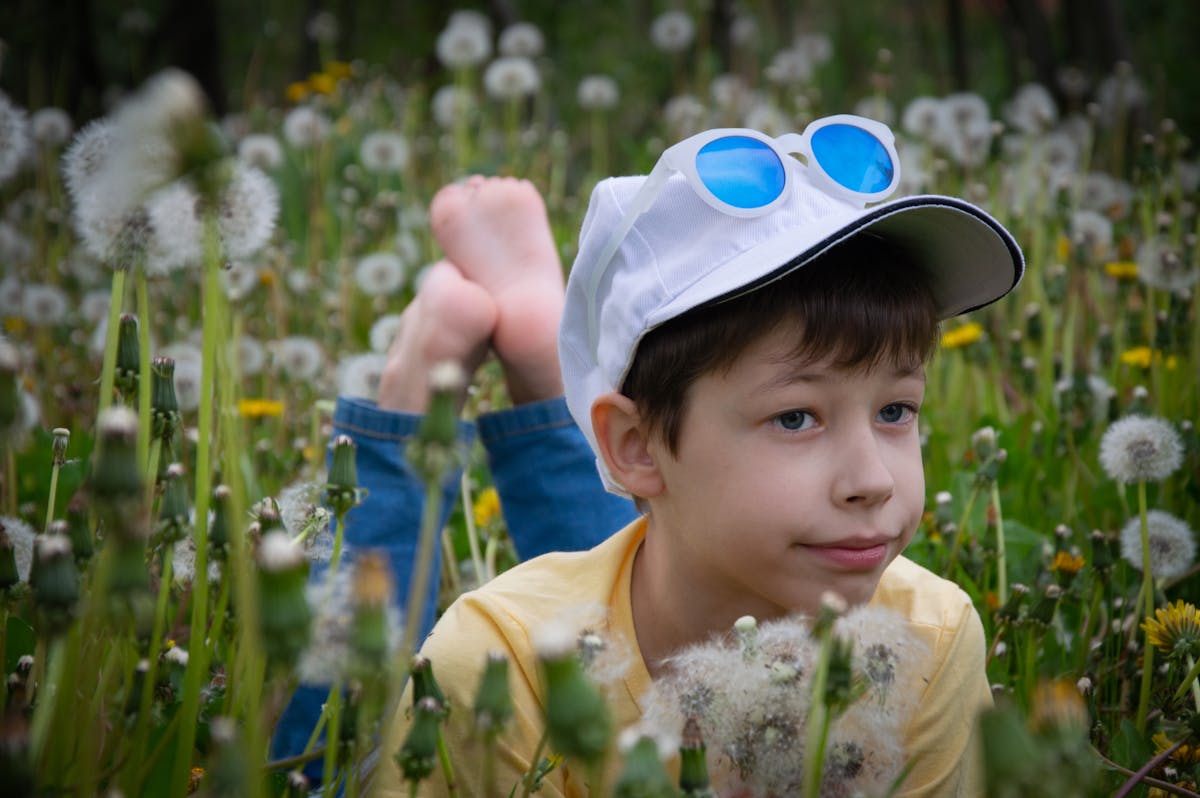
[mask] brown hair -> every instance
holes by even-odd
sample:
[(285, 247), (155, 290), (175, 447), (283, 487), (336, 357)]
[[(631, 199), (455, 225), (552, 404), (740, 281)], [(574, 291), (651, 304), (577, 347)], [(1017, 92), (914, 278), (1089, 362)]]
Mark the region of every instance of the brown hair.
[(811, 363), (830, 358), (834, 368), (865, 372), (885, 363), (909, 370), (923, 364), (933, 352), (938, 338), (938, 313), (926, 277), (905, 253), (874, 235), (859, 233), (786, 276), (728, 300), (712, 302), (692, 310), (648, 332), (639, 343), (621, 391), (634, 402), (652, 432), (660, 435), (674, 455), (678, 452), (679, 435), (690, 388), (702, 375), (730, 370), (747, 347), (786, 324), (795, 332), (795, 347), (790, 354), (798, 363)]

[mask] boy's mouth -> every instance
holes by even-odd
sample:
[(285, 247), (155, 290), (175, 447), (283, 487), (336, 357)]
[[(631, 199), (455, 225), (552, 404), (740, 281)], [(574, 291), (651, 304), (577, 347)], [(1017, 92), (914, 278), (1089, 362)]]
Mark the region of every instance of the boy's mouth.
[(858, 537), (845, 539), (828, 544), (818, 545), (804, 545), (806, 549), (831, 566), (839, 569), (855, 571), (866, 570), (873, 570), (883, 563), (888, 554), (890, 544), (895, 538), (881, 536), (868, 538)]

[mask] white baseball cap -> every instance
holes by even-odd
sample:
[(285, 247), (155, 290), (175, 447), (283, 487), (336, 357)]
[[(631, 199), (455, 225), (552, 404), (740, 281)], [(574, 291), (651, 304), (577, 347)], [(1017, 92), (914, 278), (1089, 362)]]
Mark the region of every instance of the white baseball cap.
[(600, 258), (646, 179), (645, 175), (602, 180), (593, 190), (581, 229), (578, 254), (569, 276), (559, 338), (559, 353), (568, 408), (596, 454), (600, 474), (610, 492), (628, 495), (606, 472), (591, 422), (591, 405), (600, 394), (620, 390), (642, 337), (652, 329), (700, 305), (736, 297), (797, 270), (832, 247), (866, 229), (902, 250), (925, 271), (941, 318), (948, 318), (982, 307), (1008, 294), (1021, 279), (1025, 264), (1018, 244), (1003, 226), (980, 208), (957, 198), (932, 195), (912, 196), (868, 207), (829, 194), (805, 179), (792, 180), (788, 196), (767, 214), (753, 218), (740, 218), (721, 212), (700, 198), (682, 175), (674, 174), (665, 181), (656, 199), (635, 221), (606, 264)]

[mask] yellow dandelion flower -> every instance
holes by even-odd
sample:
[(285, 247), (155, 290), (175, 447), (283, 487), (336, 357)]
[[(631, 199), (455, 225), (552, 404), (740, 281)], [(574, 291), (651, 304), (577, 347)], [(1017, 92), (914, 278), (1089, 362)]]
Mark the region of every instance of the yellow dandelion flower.
[(329, 74), (321, 73), (315, 73), (309, 76), (308, 86), (311, 91), (318, 94), (329, 95), (333, 93), (336, 88), (336, 79)]
[(1068, 260), (1070, 256), (1071, 248), (1070, 239), (1066, 236), (1059, 235), (1056, 244), (1056, 252), (1057, 258), (1060, 262)]
[(942, 334), (941, 346), (946, 349), (962, 348), (980, 340), (983, 335), (983, 328), (978, 322), (969, 322)]
[(1146, 617), (1140, 627), (1145, 631), (1148, 642), (1170, 656), (1183, 656), (1190, 653), (1194, 655), (1200, 652), (1200, 613), (1195, 605), (1178, 600), (1173, 604), (1155, 609), (1155, 618)]
[(3, 324), (5, 331), (14, 334), (19, 334), (25, 332), (27, 324), (24, 318), (17, 316), (4, 317)]
[(262, 286), (267, 287), (273, 286), (276, 280), (276, 276), (273, 270), (269, 269), (262, 269), (259, 273), (259, 281)]
[(1085, 563), (1084, 558), (1080, 555), (1073, 555), (1066, 551), (1059, 551), (1056, 555), (1050, 567), (1051, 571), (1058, 571), (1070, 574), (1075, 574), (1079, 572)]
[(476, 526), (481, 528), (487, 526), (500, 515), (500, 502), (498, 493), (494, 487), (489, 486), (479, 493), (473, 504), (473, 516)]
[(285, 91), (285, 95), (288, 101), (292, 103), (299, 103), (305, 100), (309, 96), (310, 92), (308, 84), (302, 81), (297, 81), (288, 85)]
[(1131, 261), (1123, 260), (1121, 261), (1112, 261), (1105, 264), (1104, 269), (1106, 274), (1118, 280), (1134, 280), (1138, 275), (1138, 269), (1136, 261)]
[(1142, 368), (1150, 368), (1153, 353), (1150, 347), (1141, 346), (1129, 349), (1122, 353), (1120, 357), (1121, 363)]
[(1030, 716), (1030, 725), (1036, 732), (1052, 729), (1077, 728), (1086, 729), (1089, 724), (1088, 710), (1074, 683), (1064, 680), (1042, 680), (1035, 689)]
[(324, 72), (336, 80), (345, 79), (351, 77), (352, 69), (350, 63), (334, 60), (325, 65)]
[[(1178, 765), (1188, 768), (1200, 763), (1200, 746), (1185, 744), (1170, 755), (1169, 760)], [(1152, 740), (1155, 744), (1156, 754), (1161, 753), (1176, 744), (1164, 733), (1160, 732), (1153, 735)]]
[(247, 418), (278, 417), (282, 415), (284, 410), (283, 401), (258, 398), (243, 398), (238, 401), (238, 411), (240, 415)]

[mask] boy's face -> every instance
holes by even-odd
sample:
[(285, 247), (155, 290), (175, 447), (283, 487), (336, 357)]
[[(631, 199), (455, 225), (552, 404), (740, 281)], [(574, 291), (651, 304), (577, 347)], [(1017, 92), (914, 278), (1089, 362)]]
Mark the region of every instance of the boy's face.
[(679, 573), (688, 573), (699, 591), (736, 617), (745, 613), (764, 619), (795, 611), (816, 612), (822, 592), (834, 590), (853, 604), (869, 601), (885, 568), (907, 545), (920, 522), (924, 501), (924, 482), (917, 419), (925, 384), (923, 371), (899, 372), (888, 363), (868, 372), (846, 372), (822, 363), (803, 365), (787, 359), (791, 339), (781, 330), (752, 344), (729, 372), (704, 375), (691, 388), (675, 457), (657, 438), (651, 444), (665, 490), (651, 500), (652, 523), (666, 535)]

